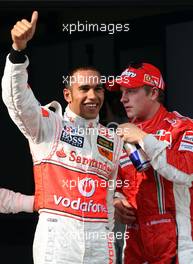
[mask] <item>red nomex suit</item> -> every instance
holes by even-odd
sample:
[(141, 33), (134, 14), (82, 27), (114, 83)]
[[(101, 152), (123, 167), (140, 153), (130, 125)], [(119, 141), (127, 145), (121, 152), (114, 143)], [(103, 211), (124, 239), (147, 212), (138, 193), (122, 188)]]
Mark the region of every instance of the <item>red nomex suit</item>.
[[(162, 105), (158, 111), (152, 119), (141, 123), (135, 123), (148, 134), (140, 144), (151, 160), (152, 167), (144, 172), (137, 172), (126, 154), (122, 156), (120, 162), (119, 177), (123, 180), (129, 180), (130, 186), (116, 189), (118, 197), (126, 197), (128, 201), (136, 210), (136, 219), (135, 223), (131, 225), (127, 225), (127, 230), (129, 233), (129, 239), (125, 241), (124, 254), (124, 264), (140, 264), (144, 263), (169, 264), (173, 263), (188, 264), (193, 263), (192, 219), (193, 211), (192, 203), (191, 199), (193, 194), (192, 186), (193, 176), (193, 123), (190, 119), (180, 116), (177, 112), (169, 113)], [(176, 256), (177, 247), (178, 251)]]

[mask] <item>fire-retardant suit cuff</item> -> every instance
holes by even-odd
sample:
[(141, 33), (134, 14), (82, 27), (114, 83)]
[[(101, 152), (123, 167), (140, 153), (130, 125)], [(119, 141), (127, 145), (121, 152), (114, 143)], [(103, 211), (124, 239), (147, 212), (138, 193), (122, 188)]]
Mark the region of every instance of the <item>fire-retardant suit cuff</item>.
[(29, 196), (31, 195), (21, 195), (20, 200), (20, 207), (18, 211), (27, 212), (33, 212), (34, 201), (34, 197), (33, 195)]
[(26, 59), (26, 52), (25, 50), (19, 51), (12, 48), (9, 55), (9, 59), (13, 64), (17, 64), (24, 63)]

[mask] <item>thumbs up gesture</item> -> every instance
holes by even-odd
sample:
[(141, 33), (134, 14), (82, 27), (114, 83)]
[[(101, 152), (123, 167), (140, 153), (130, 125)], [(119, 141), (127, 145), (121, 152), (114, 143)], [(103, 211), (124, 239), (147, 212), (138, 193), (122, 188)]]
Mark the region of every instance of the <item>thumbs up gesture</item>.
[(11, 35), (13, 42), (13, 48), (16, 50), (22, 50), (26, 48), (27, 44), (28, 41), (32, 39), (35, 32), (37, 22), (38, 18), (38, 12), (36, 11), (35, 10), (32, 14), (31, 21), (29, 22), (28, 20), (24, 19), (20, 20), (22, 21), (17, 21), (17, 22), (14, 26), (11, 31)]

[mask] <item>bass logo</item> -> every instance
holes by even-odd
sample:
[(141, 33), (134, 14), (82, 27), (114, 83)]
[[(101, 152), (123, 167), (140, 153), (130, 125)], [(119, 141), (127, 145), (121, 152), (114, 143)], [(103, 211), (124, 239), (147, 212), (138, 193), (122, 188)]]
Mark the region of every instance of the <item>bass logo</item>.
[(74, 135), (73, 135), (70, 133), (68, 133), (64, 130), (63, 130), (61, 135), (60, 140), (69, 144), (76, 147), (83, 148), (84, 140), (84, 138), (80, 136)]

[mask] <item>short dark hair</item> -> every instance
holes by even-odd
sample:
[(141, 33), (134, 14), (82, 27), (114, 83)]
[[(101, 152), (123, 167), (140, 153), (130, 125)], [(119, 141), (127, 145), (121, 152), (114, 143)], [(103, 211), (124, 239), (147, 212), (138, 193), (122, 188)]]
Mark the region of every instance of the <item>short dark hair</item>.
[[(157, 101), (162, 104), (164, 104), (165, 99), (165, 95), (164, 91), (158, 88), (157, 87), (158, 91), (158, 94)], [(147, 95), (150, 93), (153, 87), (146, 85), (143, 86), (143, 87), (146, 92)]]
[[(70, 71), (67, 76), (70, 77), (74, 75), (77, 71), (85, 71), (89, 70), (97, 72), (100, 77), (101, 75), (100, 71), (96, 68), (92, 66), (80, 66), (78, 67), (77, 67)], [(65, 81), (65, 88), (70, 88), (71, 86), (71, 82), (69, 81)]]

